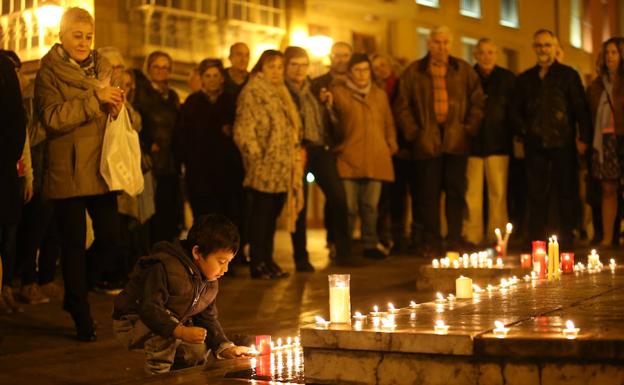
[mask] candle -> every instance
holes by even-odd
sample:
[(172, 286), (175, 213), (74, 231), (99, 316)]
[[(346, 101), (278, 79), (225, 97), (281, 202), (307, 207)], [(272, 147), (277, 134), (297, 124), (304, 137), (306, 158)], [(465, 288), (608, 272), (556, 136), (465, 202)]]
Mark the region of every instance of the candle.
[(547, 253), (548, 258), (547, 277), (549, 281), (553, 279), (555, 277), (553, 276), (554, 270), (554, 245), (552, 237), (548, 239), (548, 255)]
[(609, 264), (609, 265), (613, 270), (616, 266), (616, 262), (614, 258), (611, 258)]
[(449, 299), (447, 300), (451, 302), (455, 300), (455, 296), (453, 294), (449, 294), (447, 298)]
[(328, 275), (329, 285), (330, 319), (331, 322), (336, 323), (350, 323), (351, 319), (350, 296), (350, 275), (346, 274), (342, 275)]
[(488, 284), (487, 288), (486, 288), (488, 292), (492, 293), (491, 292), (496, 290), (496, 288), (490, 284)]
[(382, 318), (378, 317), (374, 317), (373, 316), (372, 321), (374, 327), (378, 327), (380, 324), (380, 319)]
[(463, 268), (469, 268), (470, 264), (470, 258), (468, 254), (464, 254), (461, 259), (462, 259), (462, 262)]
[(510, 328), (506, 328), (504, 324), (500, 321), (496, 320), (498, 321), (495, 321), (495, 327), (493, 330), (494, 335), (499, 338), (504, 338), (507, 334)]
[(568, 339), (575, 339), (577, 336), (580, 329), (575, 327), (573, 321), (569, 320), (567, 321), (566, 322), (566, 326), (567, 327), (562, 330), (563, 335)]
[(456, 251), (449, 251), (446, 253), (446, 257), (451, 263), (455, 261), (458, 261), (460, 256), (460, 253)]
[(500, 287), (503, 288), (507, 288), (505, 287), (509, 286), (509, 284), (507, 280), (508, 279), (502, 278), (500, 281)]
[(256, 336), (256, 345), (259, 352), (259, 353), (263, 355), (272, 353), (271, 352), (271, 336), (269, 335), (260, 335)]
[(297, 335), (294, 339), (294, 344), (295, 346), (299, 346), (300, 344), (300, 339)]
[(388, 312), (391, 314), (395, 314), (399, 312), (399, 310), (395, 308), (393, 304), (392, 303), (388, 303)]
[(456, 279), (456, 297), (462, 299), (469, 299), (473, 297), (472, 279), (467, 277), (461, 276)]
[(503, 241), (505, 244), (506, 245), (509, 239), (511, 233), (513, 229), (513, 225), (511, 223), (507, 223), (506, 226), (506, 231), (505, 236), (503, 240)]
[(487, 267), (488, 269), (492, 269), (493, 267), (493, 262), (492, 258), (487, 258)]
[(440, 261), (439, 263), (438, 259), (433, 259), (432, 262), (432, 267), (436, 269), (440, 267)]
[(477, 253), (472, 253), (470, 256), (470, 264), (472, 268), (478, 268), (479, 266), (479, 257)]
[(393, 329), (397, 326), (396, 325), (395, 320), (393, 316), (388, 316), (381, 319), (382, 328)]
[(374, 305), (373, 307), (373, 311), (370, 313), (371, 317), (379, 317), (383, 315), (385, 313), (379, 312), (379, 309), (377, 305)]
[(443, 295), (439, 292), (437, 292), (436, 295), (436, 303), (442, 303), (446, 302), (446, 300)]
[(593, 250), (592, 248), (590, 255), (588, 255), (588, 260), (587, 265), (588, 269), (591, 269), (598, 268), (600, 264), (600, 260), (599, 255), (594, 248)]
[(454, 260), (453, 263), (453, 268), (458, 269), (460, 266), (460, 262), (458, 260)]
[(497, 238), (497, 244), (499, 244), (500, 245), (503, 241), (501, 233), (501, 230), (499, 228), (495, 228), (495, 234)]
[(502, 258), (498, 257), (496, 260), (496, 264), (497, 268), (503, 268), (503, 262)]
[(538, 274), (539, 278), (544, 278), (546, 274), (546, 243), (543, 241), (532, 241), (533, 251), (533, 261), (534, 271)]
[(259, 351), (256, 349), (256, 345), (254, 344), (252, 344), (249, 349), (248, 352), (248, 354), (253, 355), (259, 355)]
[(528, 274), (523, 277), (523, 278), (525, 282), (530, 282), (531, 280), (531, 276), (529, 276)]
[(568, 252), (563, 252), (565, 253), (561, 253), (561, 265), (563, 273), (567, 273), (565, 274), (572, 273), (574, 270), (574, 253)]
[(477, 294), (482, 293), (484, 291), (479, 285), (475, 284), (471, 285), (473, 286), (473, 292)]
[(534, 271), (532, 271), (531, 274), (531, 279), (533, 280), (537, 280), (538, 278), (538, 274)]
[(521, 268), (526, 269), (530, 269), (532, 266), (532, 259), (530, 254), (526, 253), (527, 254), (521, 254), (520, 258), (521, 260)]
[(414, 301), (410, 301), (409, 307), (413, 309), (417, 308), (419, 305)]
[(553, 235), (552, 240), (553, 238), (553, 256), (554, 260), (553, 262), (553, 266), (554, 272), (553, 270), (554, 279), (559, 280), (561, 275), (560, 270), (560, 259), (559, 244), (557, 238), (557, 236)]
[(359, 312), (355, 312), (355, 315), (353, 317), (354, 320), (358, 321), (362, 321), (366, 320), (367, 316)]
[(449, 328), (449, 326), (445, 324), (443, 320), (437, 320), (434, 325), (434, 332), (437, 334), (446, 334)]
[(323, 317), (317, 316), (315, 318), (315, 322), (317, 327), (327, 328), (330, 324), (331, 323), (330, 321), (326, 321)]

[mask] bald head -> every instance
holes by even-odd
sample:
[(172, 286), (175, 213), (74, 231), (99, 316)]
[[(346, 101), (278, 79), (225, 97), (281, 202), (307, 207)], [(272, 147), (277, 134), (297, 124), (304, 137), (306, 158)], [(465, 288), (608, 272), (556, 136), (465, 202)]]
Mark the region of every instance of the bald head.
[(249, 48), (246, 43), (241, 42), (237, 42), (230, 47), (229, 60), (232, 68), (238, 71), (242, 72), (246, 72), (249, 64), (250, 56), (250, 52)]

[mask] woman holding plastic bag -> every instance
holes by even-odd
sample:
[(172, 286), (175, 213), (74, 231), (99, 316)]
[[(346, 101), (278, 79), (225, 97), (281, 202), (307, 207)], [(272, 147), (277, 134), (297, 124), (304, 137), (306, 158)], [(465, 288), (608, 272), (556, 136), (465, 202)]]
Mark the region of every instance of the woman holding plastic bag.
[(35, 98), (39, 117), (48, 134), (46, 149), (46, 160), (43, 188), (44, 197), (54, 200), (62, 246), (62, 264), (65, 288), (65, 294), (63, 308), (70, 313), (76, 326), (77, 338), (81, 341), (95, 341), (96, 335), (88, 301), (87, 271), (85, 254), (86, 232), (85, 209), (92, 218), (95, 237), (102, 246), (94, 256), (100, 265), (112, 260), (119, 242), (117, 204), (115, 193), (110, 191), (100, 172), (100, 161), (106, 124), (109, 114), (116, 117), (124, 104), (123, 90), (111, 85), (111, 68), (107, 61), (91, 49), (94, 33), (94, 19), (86, 10), (79, 8), (69, 8), (62, 16), (59, 35), (61, 43), (54, 45), (42, 59), (35, 83)]

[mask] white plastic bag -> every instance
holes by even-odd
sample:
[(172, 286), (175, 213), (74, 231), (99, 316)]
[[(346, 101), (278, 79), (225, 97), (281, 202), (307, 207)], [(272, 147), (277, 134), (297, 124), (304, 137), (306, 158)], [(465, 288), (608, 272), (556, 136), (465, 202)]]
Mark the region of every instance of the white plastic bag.
[(100, 172), (111, 191), (123, 190), (131, 196), (135, 196), (142, 192), (144, 187), (144, 182), (141, 167), (141, 151), (137, 132), (133, 130), (127, 110), (124, 105), (115, 121), (109, 114), (107, 122), (103, 143), (102, 154), (100, 165)]

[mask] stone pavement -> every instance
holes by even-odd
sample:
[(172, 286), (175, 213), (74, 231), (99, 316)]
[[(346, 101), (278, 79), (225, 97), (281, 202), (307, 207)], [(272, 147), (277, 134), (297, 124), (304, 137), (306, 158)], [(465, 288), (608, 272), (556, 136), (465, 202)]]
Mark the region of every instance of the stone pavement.
[[(421, 260), (407, 256), (395, 257), (360, 268), (347, 270), (328, 266), (328, 262), (324, 230), (309, 230), (308, 246), (312, 263), (318, 270), (312, 274), (294, 274), (288, 279), (277, 281), (250, 280), (247, 269), (237, 268), (235, 277), (222, 279), (218, 302), (221, 322), (229, 336), (270, 334), (275, 337), (296, 335), (301, 324), (311, 321), (318, 314), (328, 317), (327, 273), (351, 273), (353, 307), (364, 309), (374, 297), (380, 304), (390, 301), (400, 303), (429, 298), (431, 293), (415, 293), (415, 272), (420, 266)], [(90, 344), (76, 342), (72, 337), (74, 333), (71, 318), (60, 309), (60, 301), (34, 306), (26, 306), (23, 314), (0, 316), (0, 385), (62, 384), (109, 384), (126, 382), (147, 383), (166, 383), (167, 375), (160, 378), (149, 378), (143, 372), (143, 355), (126, 351), (115, 341), (111, 328), (112, 297), (94, 293), (90, 295), (94, 317), (98, 324), (98, 341)], [(291, 256), (290, 235), (279, 231), (276, 241), (277, 262), (291, 272), (295, 269)], [(194, 369), (185, 372), (191, 378), (196, 375), (201, 379), (199, 383), (206, 383), (205, 376), (214, 376), (209, 370), (206, 374)], [(239, 383), (239, 380), (223, 380), (227, 383)]]

